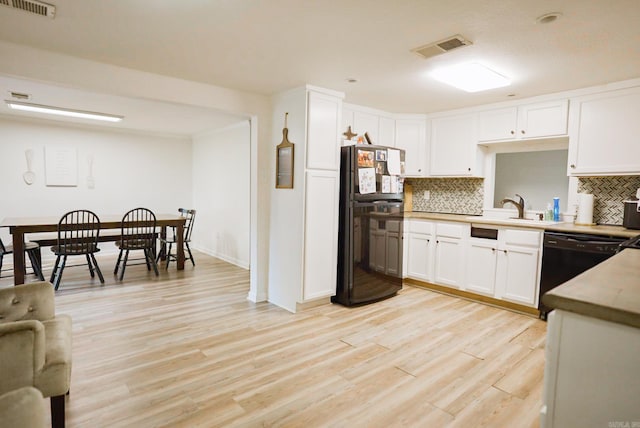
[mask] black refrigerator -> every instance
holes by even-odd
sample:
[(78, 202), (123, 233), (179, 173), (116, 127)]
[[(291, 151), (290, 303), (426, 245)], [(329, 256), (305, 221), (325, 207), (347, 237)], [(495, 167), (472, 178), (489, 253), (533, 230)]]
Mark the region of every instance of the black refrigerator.
[(405, 151), (390, 147), (370, 145), (355, 145), (341, 148), (339, 218), (339, 228), (336, 295), (332, 297), (332, 301), (348, 306), (360, 305), (375, 302), (395, 295), (402, 287), (403, 181)]

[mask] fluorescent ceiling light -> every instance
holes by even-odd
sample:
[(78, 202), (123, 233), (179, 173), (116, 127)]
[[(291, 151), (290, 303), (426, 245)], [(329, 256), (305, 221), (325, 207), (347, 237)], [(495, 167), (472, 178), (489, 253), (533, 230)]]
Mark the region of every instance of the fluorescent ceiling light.
[(79, 118), (113, 122), (119, 122), (125, 117), (94, 112), (67, 109), (42, 105), (5, 100), (5, 101), (9, 107), (15, 110), (49, 114)]
[(507, 78), (488, 68), (478, 63), (465, 63), (438, 69), (429, 74), (430, 76), (439, 81), (471, 93), (510, 85), (511, 81)]

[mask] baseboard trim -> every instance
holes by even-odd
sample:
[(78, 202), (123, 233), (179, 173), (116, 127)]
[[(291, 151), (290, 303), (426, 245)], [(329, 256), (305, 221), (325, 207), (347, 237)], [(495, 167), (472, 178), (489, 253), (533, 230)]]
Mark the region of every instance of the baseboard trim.
[(299, 312), (311, 309), (327, 304), (331, 304), (331, 300), (330, 297), (323, 297), (309, 301), (303, 302), (302, 303), (298, 302), (296, 304), (296, 312)]
[(417, 280), (409, 278), (404, 278), (403, 284), (415, 286), (435, 291), (440, 293), (462, 298), (497, 307), (532, 316), (539, 317), (540, 313), (538, 309), (515, 303), (501, 300), (466, 291), (454, 289), (447, 287)]

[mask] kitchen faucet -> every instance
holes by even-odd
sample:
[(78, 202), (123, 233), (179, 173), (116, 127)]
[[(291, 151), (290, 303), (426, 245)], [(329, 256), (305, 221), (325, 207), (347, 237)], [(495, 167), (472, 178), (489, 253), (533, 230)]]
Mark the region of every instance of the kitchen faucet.
[(514, 195), (520, 199), (517, 203), (515, 200), (507, 198), (503, 199), (500, 203), (504, 206), (507, 203), (511, 203), (515, 205), (518, 211), (518, 218), (523, 220), (524, 216), (524, 199), (519, 194)]

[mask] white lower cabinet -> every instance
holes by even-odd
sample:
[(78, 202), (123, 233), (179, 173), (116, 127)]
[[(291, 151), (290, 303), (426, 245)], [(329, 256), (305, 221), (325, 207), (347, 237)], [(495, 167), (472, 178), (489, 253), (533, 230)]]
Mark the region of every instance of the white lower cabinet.
[(501, 275), (497, 279), (498, 286), (496, 290), (502, 292), (499, 298), (530, 306), (537, 306), (539, 260), (539, 250), (534, 248), (521, 247), (517, 246), (506, 246), (499, 255), (498, 262), (498, 271)]
[(493, 239), (479, 238), (471, 236), (471, 226), (467, 223), (434, 222), (411, 219), (407, 221), (407, 234), (406, 277), (413, 279), (428, 282), (531, 307), (537, 307), (539, 285), (540, 259), (543, 232), (539, 230), (506, 228), (494, 226), (486, 226), (497, 231)]
[(460, 264), (464, 256), (464, 249), (463, 244), (460, 238), (442, 237), (436, 237), (434, 281), (435, 283), (461, 289), (462, 284), (464, 270), (460, 269)]
[(435, 224), (429, 221), (417, 220), (408, 220), (406, 229), (407, 233), (407, 250), (405, 259), (406, 271), (407, 277), (424, 281), (431, 281), (433, 269), (433, 249), (435, 245), (435, 241), (433, 238)]
[(436, 234), (434, 278), (435, 283), (457, 288), (463, 288), (464, 270), (460, 267), (463, 266), (465, 253), (464, 243), (469, 234), (470, 225), (465, 223), (436, 223)]
[(466, 290), (490, 296), (495, 295), (495, 290), (497, 263), (497, 241), (493, 240), (470, 238), (467, 248), (466, 281)]

